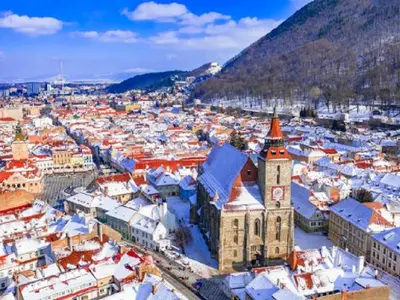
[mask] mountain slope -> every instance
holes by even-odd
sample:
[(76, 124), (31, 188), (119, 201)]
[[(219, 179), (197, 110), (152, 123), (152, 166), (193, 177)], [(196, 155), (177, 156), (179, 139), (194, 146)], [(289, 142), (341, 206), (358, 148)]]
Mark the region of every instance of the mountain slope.
[(115, 93), (123, 93), (130, 90), (137, 89), (148, 89), (154, 87), (159, 87), (168, 86), (171, 82), (171, 77), (185, 74), (185, 71), (174, 70), (176, 71), (170, 71), (154, 73), (149, 73), (135, 76), (126, 80), (125, 80), (120, 83), (112, 85), (107, 88), (108, 92)]
[(193, 96), (209, 100), (217, 98), (231, 99), (237, 97), (251, 96), (270, 99), (276, 97), (291, 100), (296, 97), (301, 99), (322, 97), (336, 105), (358, 97), (365, 99), (378, 99), (386, 103), (393, 103), (400, 93), (400, 0), (315, 0), (297, 12), (273, 31), (250, 46), (226, 64), (221, 72), (209, 80), (200, 84), (195, 88)]

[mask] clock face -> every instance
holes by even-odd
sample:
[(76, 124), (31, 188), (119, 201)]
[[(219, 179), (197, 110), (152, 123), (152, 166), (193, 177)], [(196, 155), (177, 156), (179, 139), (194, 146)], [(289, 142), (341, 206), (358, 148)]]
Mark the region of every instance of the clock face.
[(280, 201), (283, 200), (284, 196), (284, 187), (272, 187), (272, 200), (276, 201)]

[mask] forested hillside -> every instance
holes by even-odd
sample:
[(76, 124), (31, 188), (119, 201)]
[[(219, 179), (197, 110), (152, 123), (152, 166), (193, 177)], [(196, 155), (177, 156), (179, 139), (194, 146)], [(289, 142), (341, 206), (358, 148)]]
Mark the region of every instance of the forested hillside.
[(173, 76), (185, 74), (187, 72), (181, 71), (165, 71), (167, 72), (149, 73), (135, 76), (124, 81), (120, 83), (109, 86), (107, 90), (112, 93), (123, 93), (130, 90), (137, 89), (143, 89), (158, 88), (172, 85), (171, 81)]
[(193, 96), (206, 100), (221, 98), (231, 99), (239, 97), (252, 97), (264, 99), (280, 98), (290, 102), (294, 99), (321, 100), (333, 105), (344, 105), (353, 102), (372, 102), (387, 105), (400, 102), (400, 0), (315, 0), (297, 12), (274, 30), (256, 42), (226, 64), (219, 74), (207, 81), (200, 84), (195, 88)]

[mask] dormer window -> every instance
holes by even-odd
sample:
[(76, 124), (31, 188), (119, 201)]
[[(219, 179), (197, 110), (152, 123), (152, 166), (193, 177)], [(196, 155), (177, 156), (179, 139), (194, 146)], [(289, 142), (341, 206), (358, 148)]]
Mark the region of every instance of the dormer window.
[(272, 155), (276, 155), (276, 151), (274, 150), (272, 150), (271, 153)]
[(284, 150), (280, 150), (280, 154), (282, 155), (286, 153), (285, 152)]

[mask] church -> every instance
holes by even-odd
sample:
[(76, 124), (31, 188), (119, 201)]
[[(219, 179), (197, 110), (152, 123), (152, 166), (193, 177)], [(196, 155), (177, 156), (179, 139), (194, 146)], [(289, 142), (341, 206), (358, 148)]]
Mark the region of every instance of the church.
[(212, 256), (218, 261), (220, 272), (228, 272), (235, 270), (242, 270), (246, 268), (273, 264), (287, 258), (294, 246), (294, 213), (291, 204), (291, 178), (292, 160), (285, 147), (285, 142), (277, 112), (275, 108), (271, 123), (271, 127), (265, 141), (264, 146), (258, 157), (257, 167), (248, 155), (227, 144), (213, 148), (204, 164), (200, 167), (200, 175), (198, 179), (197, 202), (198, 224), (206, 240)]

